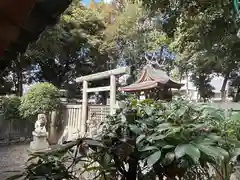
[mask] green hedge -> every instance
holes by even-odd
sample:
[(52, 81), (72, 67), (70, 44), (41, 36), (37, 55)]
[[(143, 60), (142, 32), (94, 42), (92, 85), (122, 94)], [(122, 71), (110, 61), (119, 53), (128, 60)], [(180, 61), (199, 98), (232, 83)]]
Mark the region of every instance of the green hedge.
[(12, 96), (1, 96), (0, 99), (0, 111), (2, 116), (3, 114), (3, 118), (6, 120), (20, 119), (20, 114), (19, 109), (21, 102), (20, 98), (14, 95), (10, 95)]
[(32, 86), (28, 92), (24, 95), (21, 98), (20, 113), (23, 117), (24, 118), (35, 118), (37, 114), (42, 113), (47, 113), (56, 110), (60, 105), (60, 92), (58, 88), (57, 88), (53, 85), (49, 83), (37, 83), (36, 85)]

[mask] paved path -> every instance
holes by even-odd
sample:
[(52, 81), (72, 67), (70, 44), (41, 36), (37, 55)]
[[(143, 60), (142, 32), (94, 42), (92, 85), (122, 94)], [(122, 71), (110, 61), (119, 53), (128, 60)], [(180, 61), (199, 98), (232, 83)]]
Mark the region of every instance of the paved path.
[(24, 144), (26, 145), (12, 145), (8, 146), (0, 147), (0, 180), (4, 180), (8, 177), (14, 173), (7, 173), (3, 171), (23, 170), (24, 166), (24, 163), (27, 161), (28, 157), (27, 149), (29, 146), (29, 144)]

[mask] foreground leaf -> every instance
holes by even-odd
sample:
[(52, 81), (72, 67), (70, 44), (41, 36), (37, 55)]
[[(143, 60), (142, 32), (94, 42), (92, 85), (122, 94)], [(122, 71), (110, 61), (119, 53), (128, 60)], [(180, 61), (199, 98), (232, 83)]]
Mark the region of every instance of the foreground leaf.
[(88, 139), (84, 141), (86, 142), (86, 143), (91, 146), (95, 146), (104, 147), (103, 143), (102, 143), (99, 141), (94, 140), (90, 139)]
[(184, 156), (185, 155), (186, 155), (190, 156), (192, 160), (196, 163), (197, 163), (200, 157), (200, 153), (199, 149), (194, 146), (195, 145), (189, 144), (181, 144), (183, 145), (179, 145), (175, 148), (175, 152), (176, 158), (180, 158)]
[(163, 123), (157, 126), (157, 131), (160, 132), (167, 130), (169, 130), (171, 128), (171, 124), (169, 123)]
[(136, 140), (136, 144), (140, 143), (145, 137), (144, 133), (143, 135), (138, 136)]
[(145, 107), (145, 111), (148, 116), (151, 116), (153, 112), (154, 108), (150, 106), (146, 106), (148, 107)]
[(216, 161), (226, 159), (224, 158), (229, 158), (229, 153), (225, 150), (219, 147), (210, 146), (206, 146), (203, 144), (197, 144), (196, 146), (198, 147), (200, 151), (201, 151), (207, 155), (211, 157)]
[(151, 167), (160, 159), (161, 155), (161, 151), (156, 151), (156, 152), (150, 155), (147, 159), (147, 164), (150, 168)]
[(171, 152), (168, 152), (165, 156), (163, 160), (163, 164), (165, 165), (169, 165), (174, 161), (175, 157), (175, 153)]
[(21, 174), (17, 174), (19, 175), (14, 175), (6, 179), (7, 180), (16, 180), (21, 178), (25, 175)]
[(153, 146), (149, 146), (145, 147), (139, 150), (141, 152), (153, 150), (159, 150), (157, 147)]
[(136, 134), (141, 134), (141, 130), (138, 126), (131, 124), (129, 126), (130, 130)]
[(231, 154), (232, 157), (240, 155), (240, 148), (238, 148), (234, 149), (234, 150)]

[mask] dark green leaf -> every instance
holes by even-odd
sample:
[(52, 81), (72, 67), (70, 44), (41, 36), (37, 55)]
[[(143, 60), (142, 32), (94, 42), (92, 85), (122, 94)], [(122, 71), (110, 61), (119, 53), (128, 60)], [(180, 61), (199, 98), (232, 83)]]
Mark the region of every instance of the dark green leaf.
[(212, 140), (215, 141), (217, 141), (222, 140), (221, 136), (217, 136), (216, 134), (209, 134), (207, 137)]
[(33, 156), (31, 157), (27, 160), (28, 162), (33, 160), (34, 159), (38, 158), (35, 156)]
[(161, 155), (161, 151), (157, 151), (155, 152), (148, 157), (147, 160), (147, 164), (149, 167), (153, 167), (151, 166), (153, 165), (160, 159)]
[(145, 137), (144, 133), (143, 135), (138, 136), (136, 140), (136, 144), (140, 143)]
[(14, 170), (10, 171), (8, 170), (3, 172), (8, 173), (20, 173), (22, 172), (18, 170)]
[(169, 123), (164, 123), (159, 125), (158, 125), (156, 130), (159, 132), (161, 132), (167, 130), (171, 128), (171, 124)]
[(160, 140), (165, 138), (165, 136), (160, 134), (160, 135), (155, 136), (150, 139), (154, 141), (155, 140)]
[(153, 150), (159, 150), (157, 147), (153, 146), (149, 146), (145, 147), (139, 150), (141, 152)]
[(214, 147), (215, 150), (216, 148), (216, 152), (217, 152), (221, 155), (223, 159), (228, 160), (229, 160), (230, 156), (228, 152), (224, 149), (220, 147)]
[(102, 169), (100, 166), (96, 166), (92, 167), (84, 168), (84, 171), (81, 173), (88, 172), (93, 172), (91, 171), (95, 172), (98, 171)]
[(16, 180), (21, 178), (25, 175), (21, 174), (17, 174), (19, 175), (14, 175), (6, 179), (7, 180)]
[(186, 112), (188, 110), (188, 106), (183, 106), (179, 109), (178, 110), (177, 112), (176, 112), (179, 117), (183, 116)]
[(171, 152), (168, 152), (165, 156), (163, 160), (163, 164), (165, 165), (169, 165), (170, 164), (174, 161), (175, 157), (175, 153)]
[(171, 128), (171, 131), (170, 129), (166, 135), (165, 134), (166, 138), (168, 136), (173, 136), (177, 133), (181, 132), (182, 128), (183, 127), (173, 127), (175, 128)]
[(231, 120), (234, 121), (240, 121), (240, 113), (238, 112), (234, 113), (233, 113), (231, 117)]
[(193, 124), (195, 130), (200, 129), (207, 127), (207, 125), (205, 124)]
[(186, 154), (191, 157), (194, 162), (197, 163), (199, 161), (201, 154), (199, 150), (199, 149), (194, 146), (190, 144), (189, 144), (187, 148), (186, 149)]
[(177, 159), (181, 158), (182, 157), (186, 154), (185, 149), (186, 144), (182, 144), (184, 145), (178, 145), (175, 149), (175, 154)]
[(240, 155), (240, 148), (236, 148), (236, 150), (235, 148), (231, 154), (232, 158), (233, 157)]
[(203, 144), (197, 144), (196, 147), (197, 145), (198, 149), (207, 155), (215, 159), (216, 160), (224, 160), (222, 159), (227, 158), (229, 157), (228, 152), (223, 149), (219, 147), (209, 146), (207, 146)]
[(165, 149), (170, 149), (176, 147), (172, 145), (166, 145), (162, 148)]
[(100, 142), (95, 140), (89, 139), (85, 140), (86, 143), (91, 146), (95, 146), (104, 147), (103, 143)]
[(138, 126), (131, 124), (129, 126), (130, 130), (136, 134), (141, 134), (141, 130)]
[(105, 167), (109, 164), (111, 160), (111, 156), (107, 153), (105, 153), (104, 158), (104, 167)]
[(146, 106), (148, 107), (145, 107), (145, 111), (148, 116), (152, 115), (154, 108), (150, 106)]
[(180, 158), (187, 154), (187, 155), (191, 157), (194, 162), (197, 163), (200, 157), (200, 153), (199, 149), (194, 146), (195, 145), (189, 144), (181, 144), (183, 145), (179, 145), (175, 148), (175, 152), (176, 158)]
[(100, 180), (109, 180), (108, 176), (103, 172), (100, 178)]

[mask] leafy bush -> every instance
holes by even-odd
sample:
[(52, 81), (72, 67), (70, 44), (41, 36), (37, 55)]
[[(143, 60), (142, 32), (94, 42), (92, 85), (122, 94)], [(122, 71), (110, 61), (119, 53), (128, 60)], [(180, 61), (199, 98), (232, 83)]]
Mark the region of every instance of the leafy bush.
[(221, 129), (221, 134), (218, 134), (221, 136), (228, 139), (229, 142), (233, 144), (240, 140), (240, 133), (239, 129), (240, 125), (240, 112), (234, 111), (233, 111), (230, 109), (220, 109), (212, 107), (211, 107), (208, 105), (202, 104), (201, 106), (203, 110), (203, 114), (207, 112), (209, 116), (214, 117), (214, 120), (209, 122), (212, 126), (216, 127), (219, 129)]
[(240, 112), (231, 112), (231, 115), (229, 119), (221, 124), (221, 128), (224, 129), (225, 129), (225, 135), (230, 138), (232, 139), (236, 139), (236, 140), (240, 141), (240, 129), (239, 131), (240, 123)]
[[(72, 143), (68, 150), (75, 146), (77, 150), (73, 158), (71, 165), (75, 165), (81, 162), (85, 161), (85, 171), (97, 173), (97, 177), (104, 179), (118, 178), (127, 180), (142, 179), (163, 179), (164, 176), (170, 179), (176, 179), (175, 177), (192, 179), (189, 177), (210, 179), (209, 170), (209, 164), (216, 169), (220, 169), (222, 161), (229, 162), (233, 150), (238, 147), (237, 144), (232, 143), (231, 146), (227, 145), (229, 141), (228, 136), (224, 136), (223, 130), (214, 125), (222, 118), (222, 111), (214, 110), (205, 106), (193, 105), (182, 100), (165, 103), (155, 102), (151, 100), (147, 100), (140, 102), (134, 100), (127, 103), (126, 108), (118, 111), (115, 115), (108, 118), (99, 129), (98, 140), (84, 139), (80, 139)], [(45, 156), (36, 156), (42, 160), (36, 165), (27, 167), (31, 169), (28, 169), (23, 176), (28, 176), (30, 171), (32, 176), (44, 175), (44, 172), (37, 173), (35, 167), (56, 165), (55, 161), (44, 160), (49, 158), (49, 153)], [(58, 150), (53, 156), (58, 155), (60, 159), (66, 159), (67, 152), (59, 154), (63, 150)], [(73, 173), (73, 169), (68, 167), (68, 173), (65, 172), (67, 178)], [(88, 145), (91, 151), (83, 151), (84, 142)], [(54, 180), (60, 180), (63, 176), (59, 177), (55, 176)], [(48, 164), (41, 163), (45, 161)], [(80, 154), (77, 156), (79, 150)]]
[(53, 85), (49, 83), (39, 83), (30, 88), (30, 89), (26, 94), (22, 96), (21, 101), (20, 111), (22, 116), (25, 118), (31, 118), (36, 116), (37, 114), (42, 113), (48, 113), (58, 108), (60, 104), (60, 93), (58, 89)]
[[(161, 179), (165, 176), (173, 179), (177, 176), (181, 179), (186, 171), (194, 166), (206, 167), (208, 163), (217, 166), (219, 161), (225, 159), (229, 159), (229, 151), (224, 144), (228, 143), (217, 134), (221, 134), (221, 130), (209, 124), (216, 119), (201, 107), (190, 104), (182, 100), (168, 103), (159, 103), (148, 101), (144, 101), (140, 103), (133, 101), (129, 103), (127, 108), (120, 112), (114, 117), (110, 117), (110, 119), (103, 124), (103, 130), (100, 137), (103, 141), (107, 151), (111, 157), (117, 168), (119, 175), (129, 179), (135, 179), (138, 177), (157, 177)], [(128, 169), (125, 168), (125, 164), (128, 164)]]
[(19, 107), (20, 107), (21, 102), (20, 98), (14, 95), (10, 96), (4, 96), (0, 97), (0, 105), (1, 109), (0, 110), (4, 118), (4, 119), (9, 120), (20, 119)]

